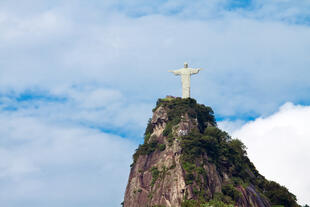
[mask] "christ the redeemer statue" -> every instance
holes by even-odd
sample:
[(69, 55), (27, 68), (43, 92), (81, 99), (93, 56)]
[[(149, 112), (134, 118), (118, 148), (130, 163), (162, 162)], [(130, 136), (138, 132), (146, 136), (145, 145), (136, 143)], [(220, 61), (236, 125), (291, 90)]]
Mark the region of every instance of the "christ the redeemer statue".
[(203, 69), (197, 68), (198, 69), (188, 68), (188, 63), (184, 63), (184, 68), (183, 68), (176, 70), (168, 71), (174, 73), (176, 75), (181, 75), (182, 85), (182, 98), (189, 98), (190, 96), (190, 76), (195, 74), (199, 73), (200, 69), (201, 70)]

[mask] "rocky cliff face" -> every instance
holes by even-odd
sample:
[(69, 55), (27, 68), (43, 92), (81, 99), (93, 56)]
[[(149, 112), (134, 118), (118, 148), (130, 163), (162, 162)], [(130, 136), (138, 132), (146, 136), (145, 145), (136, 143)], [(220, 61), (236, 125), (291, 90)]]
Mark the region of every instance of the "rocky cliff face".
[(267, 182), (256, 170), (254, 166), (247, 158), (242, 144), (239, 140), (233, 141), (228, 134), (219, 130), (216, 126), (212, 109), (198, 104), (192, 99), (178, 99), (171, 98), (158, 101), (151, 120), (149, 122), (145, 134), (145, 141), (143, 145), (140, 145), (133, 157), (134, 161), (131, 167), (129, 179), (125, 194), (124, 207), (150, 207), (161, 206), (170, 207), (193, 206), (207, 205), (208, 201), (218, 202), (224, 205), (231, 205), (246, 207), (250, 206), (257, 207), (267, 207), (271, 206), (271, 199), (266, 196), (269, 191), (264, 188)]

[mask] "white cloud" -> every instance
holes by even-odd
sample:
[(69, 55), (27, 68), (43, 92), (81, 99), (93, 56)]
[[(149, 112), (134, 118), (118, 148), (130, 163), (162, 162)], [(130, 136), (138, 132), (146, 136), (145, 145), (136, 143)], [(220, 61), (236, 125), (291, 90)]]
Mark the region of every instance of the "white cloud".
[(310, 8), (310, 2), (307, 0), (302, 0), (298, 1), (290, 0), (285, 1), (281, 0), (262, 0), (256, 0), (254, 1), (253, 2), (254, 11), (253, 13), (253, 9), (249, 15), (253, 16), (257, 18), (270, 19), (272, 19), (280, 21), (285, 21), (289, 23), (309, 24), (309, 19), (308, 19)]
[(308, 125), (310, 122), (310, 106), (306, 106), (294, 105), (290, 103), (287, 103), (281, 107), (279, 111), (270, 116), (263, 118), (259, 118), (243, 125), (240, 129), (236, 130), (232, 133), (233, 137), (240, 138), (248, 148), (247, 152), (251, 160), (262, 175), (266, 176), (267, 179), (274, 180), (285, 186), (293, 193), (297, 196), (298, 200), (301, 204), (310, 203), (310, 190), (309, 186), (310, 180), (308, 174), (309, 170), (310, 156), (309, 152), (310, 144), (310, 129)]
[[(25, 18), (22, 16), (15, 15), (8, 12), (0, 12), (0, 26), (2, 30), (0, 37), (1, 42), (8, 44), (8, 43), (21, 45), (38, 44), (38, 43), (43, 44), (47, 42), (46, 37), (57, 36), (64, 33), (70, 26), (69, 22), (60, 14), (53, 11), (46, 11), (30, 17)], [(28, 42), (22, 42), (26, 40)]]
[(64, 126), (56, 123), (52, 124), (40, 119), (15, 115), (15, 116), (0, 114), (0, 132), (1, 136), (0, 147), (0, 203), (4, 206), (8, 207), (19, 206), (22, 202), (23, 206), (69, 206), (67, 205), (79, 206), (117, 206), (121, 203), (129, 173), (129, 166), (134, 147), (132, 143), (125, 139), (116, 136), (85, 128)]
[(223, 120), (221, 121), (217, 121), (217, 123), (218, 127), (224, 130), (229, 133), (231, 133), (241, 128), (246, 122), (247, 121), (241, 120), (237, 120), (233, 121), (227, 120)]
[(94, 88), (96, 89), (90, 89), (83, 91), (71, 90), (70, 93), (70, 98), (73, 98), (77, 105), (79, 105), (84, 108), (88, 108), (92, 109), (97, 108), (106, 107), (113, 104), (117, 104), (118, 102), (123, 101), (123, 94), (120, 93), (120, 91), (108, 89), (98, 88)]
[[(143, 131), (148, 119), (151, 115), (151, 111), (152, 105), (143, 102), (139, 103), (133, 101), (118, 90), (114, 89), (101, 87), (100, 85), (93, 86), (87, 85), (81, 85), (77, 88), (73, 87), (56, 90), (51, 93), (44, 91), (28, 91), (25, 95), (17, 93), (10, 93), (0, 96), (0, 109), (4, 114), (15, 115), (20, 115), (39, 118), (54, 123), (61, 123), (64, 125), (76, 125), (85, 127), (96, 128), (105, 131), (113, 132), (119, 135), (130, 137), (134, 136), (137, 140), (142, 138)], [(25, 100), (23, 100), (22, 96), (25, 96)]]

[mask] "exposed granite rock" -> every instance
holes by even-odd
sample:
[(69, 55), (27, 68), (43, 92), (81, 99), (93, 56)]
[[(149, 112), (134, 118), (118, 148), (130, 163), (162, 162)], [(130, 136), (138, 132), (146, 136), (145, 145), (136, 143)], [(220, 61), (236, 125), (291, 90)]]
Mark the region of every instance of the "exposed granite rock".
[[(124, 206), (129, 207), (148, 206), (157, 205), (176, 206), (180, 206), (185, 194), (187, 186), (185, 185), (184, 172), (180, 164), (180, 160), (181, 148), (177, 139), (174, 140), (171, 147), (163, 135), (163, 131), (167, 121), (168, 121), (167, 114), (161, 106), (154, 112), (151, 123), (154, 125), (154, 130), (151, 137), (156, 137), (156, 139), (159, 143), (166, 144), (167, 148), (163, 151), (157, 150), (149, 155), (139, 156), (130, 173), (129, 180), (125, 195)], [(159, 172), (158, 178), (154, 181), (152, 174), (152, 169), (156, 168)]]
[(269, 202), (260, 194), (256, 191), (254, 186), (249, 186), (245, 188), (241, 186), (239, 186), (238, 189), (242, 194), (240, 195), (242, 195), (238, 202), (238, 206), (242, 207), (257, 206), (262, 206), (260, 207), (266, 206), (270, 206)]

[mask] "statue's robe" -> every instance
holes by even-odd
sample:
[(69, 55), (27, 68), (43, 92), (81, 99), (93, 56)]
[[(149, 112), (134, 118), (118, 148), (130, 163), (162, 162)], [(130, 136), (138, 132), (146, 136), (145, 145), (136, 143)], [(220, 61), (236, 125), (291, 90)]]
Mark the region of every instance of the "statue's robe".
[(182, 84), (182, 98), (189, 98), (190, 96), (190, 76), (194, 74), (197, 74), (200, 70), (201, 69), (186, 68), (182, 68), (182, 69), (170, 71), (172, 72), (176, 75), (180, 75), (181, 76)]

